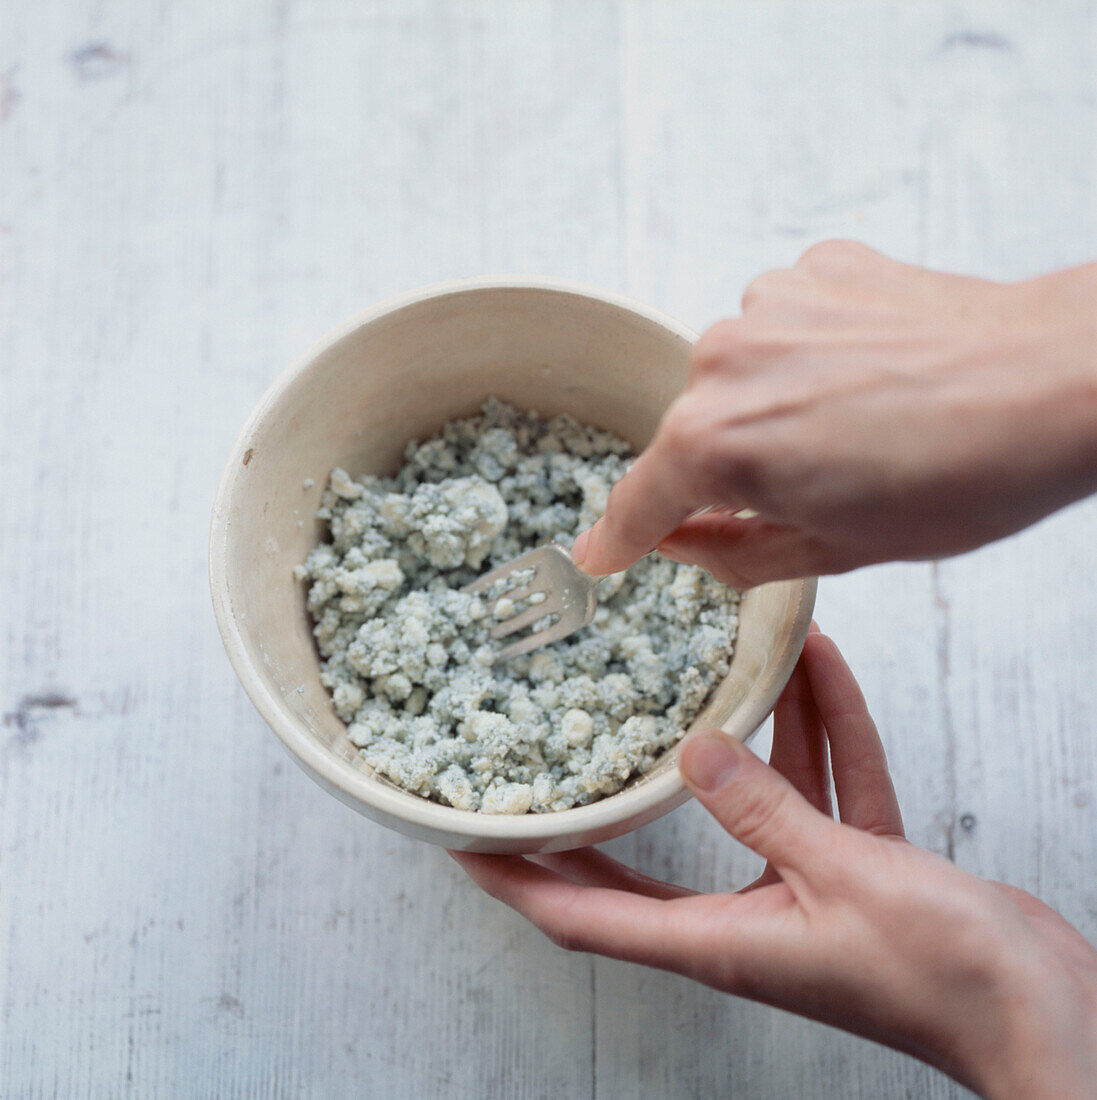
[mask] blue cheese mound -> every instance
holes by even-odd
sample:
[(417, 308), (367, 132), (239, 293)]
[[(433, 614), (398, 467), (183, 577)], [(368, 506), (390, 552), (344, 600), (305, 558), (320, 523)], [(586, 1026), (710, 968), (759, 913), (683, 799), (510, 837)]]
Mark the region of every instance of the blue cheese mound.
[(627, 442), (566, 415), (544, 419), (491, 398), (474, 417), (449, 422), (435, 439), (407, 444), (404, 465), (394, 477), (354, 479), (341, 469), (333, 470), (318, 513), (332, 540), (315, 548), (295, 574), (308, 584), (307, 604), (322, 660), (321, 678), (352, 741), (372, 769), (411, 792), (463, 810), (496, 813), (550, 812), (588, 803), (618, 791), (631, 777), (645, 773), (688, 727), (716, 683), (726, 674), (737, 628), (739, 595), (698, 568), (652, 557), (600, 582), (594, 622), (561, 642), (498, 664), (490, 627), (526, 606), (509, 598), (501, 585), (486, 598), (458, 591), (475, 577), (534, 547), (554, 541), (569, 549), (576, 535), (603, 514), (610, 487), (626, 472), (631, 454)]

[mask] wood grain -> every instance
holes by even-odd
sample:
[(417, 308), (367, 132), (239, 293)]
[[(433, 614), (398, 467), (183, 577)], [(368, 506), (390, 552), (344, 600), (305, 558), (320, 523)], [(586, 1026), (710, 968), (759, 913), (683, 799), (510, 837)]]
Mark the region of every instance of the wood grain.
[[(285, 757), (237, 686), (215, 632), (204, 579), (207, 514), (221, 463), (247, 411), (277, 371), (329, 326), (392, 292), (451, 276), (508, 271), (570, 276), (631, 293), (700, 326), (734, 310), (745, 283), (824, 237), (850, 234), (913, 262), (1012, 279), (1097, 256), (1097, 7), (1091, 2), (777, 3), (634, 0), (211, 3), (113, 6), (12, 0), (0, 8), (0, 310), (3, 623), (0, 752), (0, 1093), (6, 1096), (445, 1096), (449, 1097), (956, 1096), (961, 1091), (922, 1065), (858, 1040), (657, 972), (562, 953), (470, 886), (444, 855), (366, 823), (313, 786)], [(949, 563), (872, 569), (822, 585), (818, 617), (846, 649), (886, 736), (911, 836), (974, 871), (1032, 889), (1097, 939), (1097, 709), (1092, 640), (1097, 634), (1097, 506), (1088, 502), (1000, 545)], [(692, 805), (610, 847), (645, 870), (707, 889), (745, 881), (755, 864)]]

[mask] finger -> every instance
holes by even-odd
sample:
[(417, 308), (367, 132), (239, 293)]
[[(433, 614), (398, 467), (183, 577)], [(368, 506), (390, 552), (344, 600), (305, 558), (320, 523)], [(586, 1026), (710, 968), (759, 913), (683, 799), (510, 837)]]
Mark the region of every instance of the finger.
[(802, 273), (787, 269), (770, 269), (755, 277), (744, 290), (741, 299), (741, 311), (745, 313), (776, 301), (782, 301), (789, 297), (789, 289), (792, 285), (798, 290), (807, 285), (808, 281)]
[(796, 916), (795, 899), (787, 884), (748, 894), (697, 895), (669, 900), (642, 897), (631, 893), (576, 885), (548, 869), (517, 856), (495, 856), (450, 852), (479, 886), (529, 920), (559, 946), (671, 970), (720, 989), (772, 1003), (770, 987), (801, 980), (802, 966), (797, 950), (803, 941), (803, 922), (788, 918)]
[(828, 816), (832, 815), (826, 729), (815, 703), (805, 662), (801, 656), (774, 710), (773, 742), (769, 762), (770, 767), (786, 778), (811, 806)]
[[(785, 777), (808, 802), (827, 817), (832, 817), (826, 731), (814, 702), (806, 669), (802, 658), (797, 664), (774, 710), (774, 731), (769, 763), (772, 768)], [(746, 888), (745, 892), (780, 881), (780, 873), (768, 862), (760, 876)], [(813, 622), (810, 629), (818, 631), (818, 626)]]
[(826, 729), (830, 748), (835, 789), (841, 820), (864, 831), (880, 835), (904, 835), (901, 816), (882, 743), (857, 682), (834, 642), (824, 634), (810, 634), (806, 642), (803, 657), (815, 703)]
[(826, 874), (834, 859), (834, 851), (840, 839), (840, 826), (816, 810), (785, 778), (767, 766), (738, 741), (717, 730), (702, 730), (690, 735), (682, 744), (679, 760), (680, 771), (692, 792), (732, 836), (771, 863), (794, 890), (808, 886), (810, 881)]
[(573, 883), (584, 886), (594, 886), (628, 891), (653, 898), (666, 899), (689, 896), (697, 892), (643, 874), (621, 863), (595, 848), (584, 848), (575, 850), (532, 857), (539, 864), (560, 874)]
[(779, 326), (784, 330), (805, 330), (818, 320), (823, 306), (818, 281), (813, 279), (804, 270), (788, 269), (775, 269), (764, 272), (753, 280), (743, 293), (741, 303), (743, 315), (756, 322), (760, 320), (770, 326)]
[(672, 560), (698, 565), (725, 584), (742, 589), (769, 582), (833, 572), (832, 563), (815, 543), (796, 529), (757, 517), (746, 518), (717, 513), (688, 518), (658, 544), (659, 553)]
[(578, 885), (549, 869), (518, 856), (499, 856), (451, 852), (453, 857), (483, 890), (522, 914), (560, 946), (567, 949), (592, 952), (614, 958), (677, 970), (692, 968), (698, 951), (712, 935), (711, 919), (703, 919), (703, 914), (677, 908), (698, 899), (688, 898), (666, 901), (620, 890)]
[(605, 515), (588, 530), (577, 537), (572, 552), (575, 563), (585, 572), (595, 575), (604, 575), (625, 570), (654, 548), (661, 539), (680, 525), (683, 520), (705, 502), (699, 500), (689, 482), (686, 456), (669, 442), (666, 432), (662, 430), (610, 492)]
[(896, 263), (861, 242), (843, 239), (833, 239), (819, 242), (809, 247), (796, 262), (792, 271), (839, 280), (858, 280), (871, 276), (878, 271), (881, 264), (891, 264)]

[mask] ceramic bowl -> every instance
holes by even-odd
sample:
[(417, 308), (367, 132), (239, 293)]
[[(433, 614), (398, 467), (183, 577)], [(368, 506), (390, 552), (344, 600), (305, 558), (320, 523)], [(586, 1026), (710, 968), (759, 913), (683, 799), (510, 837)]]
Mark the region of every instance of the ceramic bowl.
[[(590, 287), (550, 280), (474, 279), (431, 286), (384, 303), (343, 326), (277, 379), (251, 414), (228, 459), (216, 496), (210, 539), (211, 588), (217, 621), (231, 662), (255, 706), (294, 758), (326, 789), (362, 814), (412, 837), (456, 849), (503, 853), (551, 852), (601, 842), (650, 822), (689, 797), (677, 771), (677, 748), (667, 752), (650, 772), (617, 793), (587, 806), (546, 814), (482, 815), (426, 801), (373, 774), (349, 739), (318, 676), (320, 665), (305, 604), (305, 586), (292, 572), (325, 533), (313, 517), (332, 466), (343, 466), (353, 475), (394, 472), (408, 439), (430, 437), (449, 419), (473, 413), (489, 394), (546, 416), (565, 411), (644, 447), (669, 403), (685, 385), (693, 331), (641, 304)], [(814, 604), (815, 580), (809, 579), (764, 585), (744, 593), (731, 669), (698, 719), (745, 741), (768, 716), (802, 649)]]

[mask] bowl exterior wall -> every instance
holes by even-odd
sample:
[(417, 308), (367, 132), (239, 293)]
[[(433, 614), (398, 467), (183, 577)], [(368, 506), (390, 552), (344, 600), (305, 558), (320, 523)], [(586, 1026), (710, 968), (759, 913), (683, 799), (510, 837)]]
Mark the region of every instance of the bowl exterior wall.
[[(427, 802), (374, 775), (349, 740), (318, 677), (319, 661), (305, 604), (305, 589), (292, 572), (324, 534), (314, 516), (331, 468), (340, 465), (354, 475), (395, 472), (408, 439), (426, 439), (452, 418), (474, 412), (489, 394), (547, 415), (566, 412), (623, 436), (640, 449), (650, 440), (662, 413), (686, 383), (692, 332), (672, 320), (612, 294), (570, 284), (527, 280), (470, 280), (427, 288), (377, 308), (338, 332), (275, 382), (251, 415), (228, 460), (214, 504), (210, 544), (211, 589), (218, 623), (231, 661), (252, 701), (295, 759), (324, 787), (354, 809), (407, 835), (451, 848), (493, 852), (555, 851), (603, 841), (655, 819), (688, 797), (677, 772), (677, 748), (665, 754), (652, 771), (619, 793), (588, 806), (546, 815), (498, 816), (474, 814)], [(816, 584), (809, 580), (767, 585), (744, 594), (740, 612), (740, 632), (730, 672), (698, 720), (746, 740), (765, 719), (792, 669), (810, 624)]]

